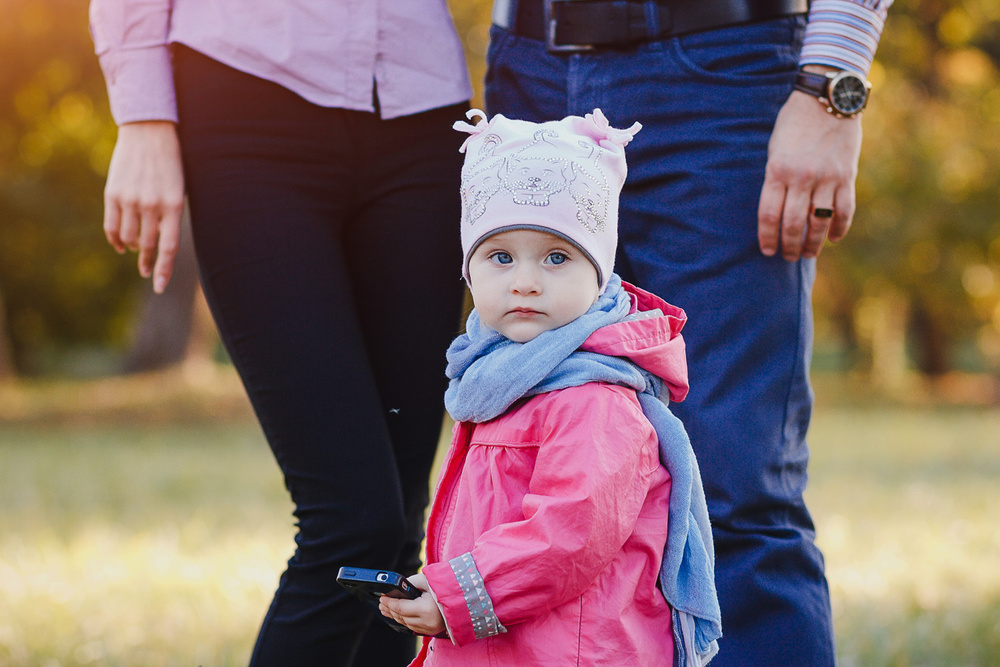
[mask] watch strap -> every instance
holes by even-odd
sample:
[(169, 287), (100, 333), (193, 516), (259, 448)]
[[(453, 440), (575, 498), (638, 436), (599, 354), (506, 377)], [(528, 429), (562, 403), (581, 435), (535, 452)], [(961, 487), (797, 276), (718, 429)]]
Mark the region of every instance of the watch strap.
[(824, 74), (816, 73), (800, 69), (797, 72), (794, 84), (795, 89), (822, 99), (828, 99), (828, 87), (830, 82), (830, 78)]
[[(801, 69), (797, 72), (794, 84), (795, 89), (810, 95), (815, 96), (828, 112), (840, 118), (855, 118), (867, 105), (869, 92), (872, 85), (856, 74), (848, 71), (830, 72), (824, 74), (811, 72)], [(859, 93), (856, 89), (853, 94), (845, 90), (846, 99), (838, 100), (838, 90), (843, 82), (847, 80), (854, 80), (860, 83), (865, 91)], [(858, 94), (862, 95), (860, 106), (853, 105), (849, 108), (843, 108), (840, 103), (847, 101), (856, 102)]]

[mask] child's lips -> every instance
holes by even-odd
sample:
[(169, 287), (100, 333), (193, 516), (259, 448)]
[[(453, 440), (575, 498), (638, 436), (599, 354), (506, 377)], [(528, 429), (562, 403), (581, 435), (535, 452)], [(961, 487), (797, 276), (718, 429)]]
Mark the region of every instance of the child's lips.
[(510, 309), (509, 314), (517, 316), (528, 316), (541, 315), (541, 312), (531, 308), (521, 307)]

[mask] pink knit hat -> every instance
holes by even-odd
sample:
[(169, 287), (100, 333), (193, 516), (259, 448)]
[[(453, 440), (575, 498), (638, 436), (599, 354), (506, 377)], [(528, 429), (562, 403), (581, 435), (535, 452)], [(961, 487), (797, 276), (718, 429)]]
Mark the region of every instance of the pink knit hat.
[(555, 234), (578, 246), (596, 267), (602, 292), (613, 270), (616, 250), (619, 197), (627, 172), (623, 148), (642, 127), (638, 122), (626, 130), (612, 128), (599, 108), (584, 117), (570, 116), (558, 121), (537, 123), (509, 119), (499, 114), (488, 120), (482, 111), (474, 109), (466, 114), (470, 120), (477, 116), (481, 118), (474, 126), (459, 120), (453, 128), (471, 134), (460, 150), (466, 154), (461, 183), (462, 210), (461, 237), (464, 257), (463, 276), (469, 282), (468, 263), (475, 249), (488, 237), (501, 232), (518, 229), (534, 229)]

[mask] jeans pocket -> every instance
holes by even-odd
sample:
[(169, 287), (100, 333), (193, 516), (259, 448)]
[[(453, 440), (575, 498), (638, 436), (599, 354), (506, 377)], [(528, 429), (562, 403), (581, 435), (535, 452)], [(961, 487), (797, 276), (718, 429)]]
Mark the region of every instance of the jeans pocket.
[(756, 23), (733, 26), (681, 36), (670, 40), (666, 53), (670, 53), (679, 65), (694, 76), (719, 82), (747, 82), (762, 83), (761, 79), (775, 80), (784, 78), (797, 67), (805, 26), (805, 16), (794, 16)]

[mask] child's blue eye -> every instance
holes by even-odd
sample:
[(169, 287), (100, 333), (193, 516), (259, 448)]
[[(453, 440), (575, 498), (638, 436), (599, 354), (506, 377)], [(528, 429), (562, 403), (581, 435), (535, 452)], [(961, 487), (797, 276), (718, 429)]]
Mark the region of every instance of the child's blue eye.
[(495, 252), (491, 257), (494, 261), (500, 264), (509, 264), (513, 262), (512, 257), (508, 253), (504, 252)]
[(548, 257), (549, 262), (555, 265), (559, 265), (565, 262), (568, 258), (564, 253), (558, 252), (552, 252)]

